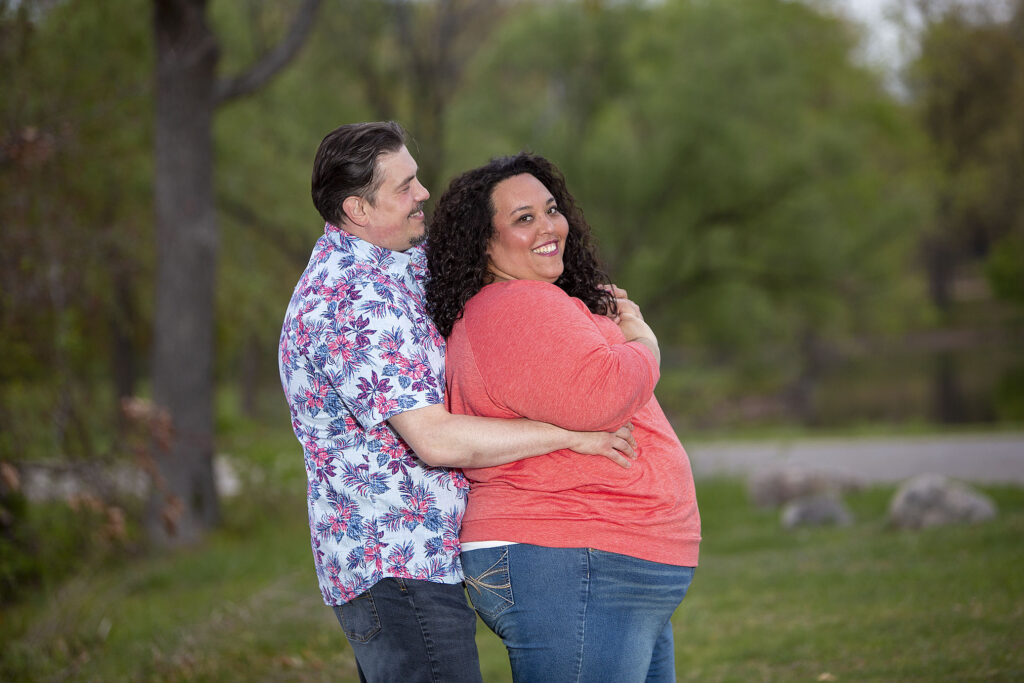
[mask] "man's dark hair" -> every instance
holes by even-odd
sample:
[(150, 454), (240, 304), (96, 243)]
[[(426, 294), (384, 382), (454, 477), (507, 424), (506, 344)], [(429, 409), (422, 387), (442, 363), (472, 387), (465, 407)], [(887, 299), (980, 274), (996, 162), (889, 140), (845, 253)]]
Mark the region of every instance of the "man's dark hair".
[(614, 298), (600, 285), (610, 283), (599, 263), (590, 238), (590, 229), (557, 167), (545, 158), (527, 152), (514, 156), (492, 159), (487, 165), (466, 172), (454, 179), (439, 200), (427, 232), (426, 252), (429, 274), (425, 289), (428, 311), (443, 336), (449, 336), (467, 301), (493, 279), (488, 267), (487, 247), (494, 233), (493, 218), (495, 211), (492, 199), (493, 188), (503, 180), (522, 174), (531, 174), (551, 192), (569, 227), (563, 260), (563, 274), (553, 283), (569, 295), (581, 299), (594, 314), (616, 312)]
[(349, 124), (342, 125), (325, 136), (316, 153), (312, 175), (311, 192), (314, 205), (324, 220), (334, 225), (341, 225), (345, 218), (343, 203), (346, 198), (354, 195), (364, 198), (372, 204), (383, 180), (377, 168), (377, 160), (380, 155), (399, 151), (405, 143), (405, 132), (400, 125), (392, 121)]

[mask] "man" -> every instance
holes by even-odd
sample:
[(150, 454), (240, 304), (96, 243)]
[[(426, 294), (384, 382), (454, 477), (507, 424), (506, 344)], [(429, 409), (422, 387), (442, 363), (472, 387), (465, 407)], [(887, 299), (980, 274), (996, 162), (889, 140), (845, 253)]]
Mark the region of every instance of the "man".
[(451, 415), (444, 406), (444, 342), (425, 312), (421, 283), (425, 273), (423, 204), (430, 195), (417, 178), (417, 164), (404, 144), (404, 132), (396, 123), (347, 124), (326, 135), (316, 155), (312, 180), (313, 203), (327, 223), (288, 306), (281, 336), (279, 366), (296, 436), (303, 446), (308, 482), (308, 510), (316, 572), (325, 603), (332, 607), (353, 649), (362, 680), (481, 681), (474, 637), (476, 618), (463, 595), (458, 537), (468, 486), (460, 471), (448, 467), (497, 465), (563, 448), (610, 457), (628, 468), (633, 444), (628, 428), (614, 433), (572, 433), (544, 423)]

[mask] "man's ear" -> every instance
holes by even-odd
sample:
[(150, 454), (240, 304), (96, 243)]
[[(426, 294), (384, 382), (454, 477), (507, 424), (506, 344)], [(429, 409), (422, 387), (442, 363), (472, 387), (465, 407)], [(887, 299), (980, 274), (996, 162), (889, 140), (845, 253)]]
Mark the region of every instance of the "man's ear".
[(342, 208), (349, 221), (361, 227), (366, 227), (369, 219), (365, 210), (365, 200), (357, 195), (350, 195), (343, 201)]

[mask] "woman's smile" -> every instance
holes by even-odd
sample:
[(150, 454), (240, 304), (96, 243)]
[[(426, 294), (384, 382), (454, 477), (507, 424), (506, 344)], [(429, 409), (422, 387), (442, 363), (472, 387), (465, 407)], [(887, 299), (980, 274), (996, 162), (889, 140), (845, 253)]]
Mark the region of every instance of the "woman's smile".
[(530, 174), (520, 174), (506, 179), (494, 186), (491, 196), (491, 203), (494, 210), (492, 221), (494, 231), (488, 247), (488, 269), (496, 280), (537, 280), (554, 283), (562, 273), (564, 248), (568, 232), (568, 223), (551, 193), (537, 178)]

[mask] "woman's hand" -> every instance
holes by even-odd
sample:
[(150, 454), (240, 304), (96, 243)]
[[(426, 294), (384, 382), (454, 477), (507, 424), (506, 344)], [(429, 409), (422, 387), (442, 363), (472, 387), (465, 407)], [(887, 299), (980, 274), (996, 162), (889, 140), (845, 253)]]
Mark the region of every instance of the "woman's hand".
[(610, 317), (619, 327), (627, 341), (636, 341), (642, 343), (651, 350), (660, 367), (660, 349), (657, 338), (653, 331), (645, 321), (638, 305), (629, 299), (626, 291), (613, 284), (605, 287), (615, 298), (617, 313)]
[(614, 432), (575, 432), (578, 442), (572, 446), (571, 450), (584, 454), (605, 456), (623, 468), (630, 468), (636, 457), (636, 442), (632, 434), (633, 428), (632, 423), (628, 423)]

